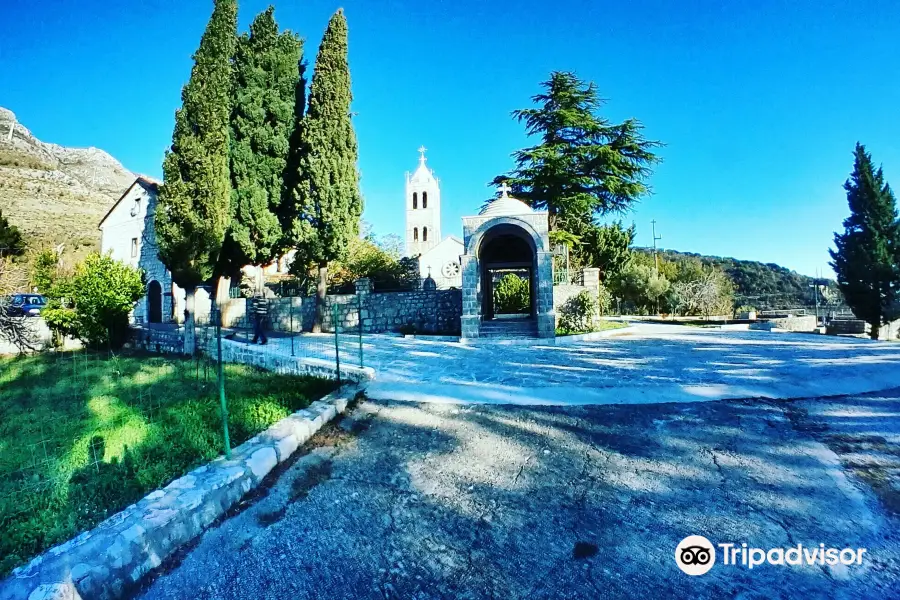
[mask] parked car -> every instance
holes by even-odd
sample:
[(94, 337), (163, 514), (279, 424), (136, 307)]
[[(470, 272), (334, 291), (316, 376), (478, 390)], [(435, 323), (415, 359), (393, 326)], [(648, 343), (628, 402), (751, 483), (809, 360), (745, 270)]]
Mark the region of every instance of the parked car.
[(48, 302), (44, 296), (37, 294), (13, 294), (10, 298), (7, 308), (8, 315), (17, 316), (34, 317), (39, 316), (41, 312)]

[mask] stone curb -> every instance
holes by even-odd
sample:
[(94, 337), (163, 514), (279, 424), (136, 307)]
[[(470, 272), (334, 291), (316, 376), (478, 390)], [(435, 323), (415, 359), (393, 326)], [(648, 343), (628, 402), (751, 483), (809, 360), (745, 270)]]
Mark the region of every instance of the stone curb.
[(345, 386), (286, 418), (232, 450), (231, 458), (220, 457), (184, 475), (87, 531), (33, 559), (30, 563), (14, 570), (11, 576), (0, 583), (0, 600), (111, 600), (119, 597), (182, 546), (202, 534), (205, 529), (260, 483), (275, 466), (288, 458), (326, 423), (345, 411), (359, 389), (355, 386)]

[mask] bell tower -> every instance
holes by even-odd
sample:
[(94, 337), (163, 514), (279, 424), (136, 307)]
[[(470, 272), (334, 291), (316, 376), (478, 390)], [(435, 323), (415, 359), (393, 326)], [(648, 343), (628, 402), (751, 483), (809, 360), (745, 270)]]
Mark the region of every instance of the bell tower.
[(440, 213), (440, 192), (439, 181), (434, 175), (433, 171), (426, 166), (425, 146), (419, 148), (420, 155), (418, 168), (410, 175), (407, 171), (406, 178), (406, 256), (414, 256), (424, 254), (441, 242)]

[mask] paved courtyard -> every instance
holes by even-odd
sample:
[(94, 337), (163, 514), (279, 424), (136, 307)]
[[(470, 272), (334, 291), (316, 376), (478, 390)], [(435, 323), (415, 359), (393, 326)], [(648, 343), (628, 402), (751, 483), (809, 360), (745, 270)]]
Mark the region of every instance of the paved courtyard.
[[(882, 343), (859, 339), (801, 334), (713, 330), (671, 325), (636, 325), (628, 335), (569, 345), (554, 345), (538, 340), (515, 344), (480, 342), (468, 345), (422, 337), (413, 339), (385, 335), (364, 337), (364, 364), (375, 368), (378, 375), (367, 391), (372, 398), (432, 402), (496, 403), (530, 405), (561, 405), (675, 402), (755, 397), (790, 398), (862, 393), (890, 388), (900, 384), (900, 343)], [(357, 338), (347, 334), (342, 342), (342, 359), (358, 365)], [(268, 351), (289, 352), (289, 339), (272, 339)], [(333, 361), (333, 347), (320, 341), (313, 351)]]
[[(182, 599), (455, 598), (688, 598), (692, 599), (853, 598), (884, 599), (900, 597), (900, 390), (838, 399), (730, 401), (643, 405), (536, 407), (365, 401), (337, 426), (314, 439), (313, 448), (279, 476), (267, 493), (206, 534), (196, 547), (163, 568), (164, 574), (137, 592), (145, 600)], [(715, 544), (728, 542), (764, 548), (820, 545), (868, 549), (862, 566), (762, 566), (754, 569), (716, 564), (708, 574), (692, 578), (678, 571), (673, 557), (676, 544), (688, 534), (704, 535)], [(835, 359), (829, 350), (800, 350), (804, 360)], [(694, 343), (700, 354), (716, 343), (712, 337)], [(758, 355), (753, 346), (727, 352)], [(575, 356), (596, 357), (585, 350)]]

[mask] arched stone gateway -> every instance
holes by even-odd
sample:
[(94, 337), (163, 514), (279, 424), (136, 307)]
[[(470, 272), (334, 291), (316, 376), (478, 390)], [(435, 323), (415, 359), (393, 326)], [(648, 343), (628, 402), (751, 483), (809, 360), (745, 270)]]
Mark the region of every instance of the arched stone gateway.
[[(485, 207), (478, 216), (463, 217), (465, 254), (461, 256), (463, 300), (462, 324), (462, 338), (480, 338), (488, 329), (500, 332), (508, 329), (517, 333), (532, 331), (539, 337), (553, 337), (555, 333), (555, 314), (553, 310), (552, 261), (548, 236), (549, 230), (547, 213), (535, 211), (519, 200), (508, 196), (509, 187), (501, 186), (501, 196)], [(493, 291), (496, 284), (506, 275), (511, 273), (527, 280), (529, 288), (529, 307), (516, 314), (501, 314), (495, 305)], [(517, 323), (503, 327), (499, 325), (513, 320)]]
[(162, 307), (163, 303), (162, 296), (162, 289), (159, 281), (153, 280), (148, 284), (147, 299), (147, 319), (149, 323), (162, 323)]

